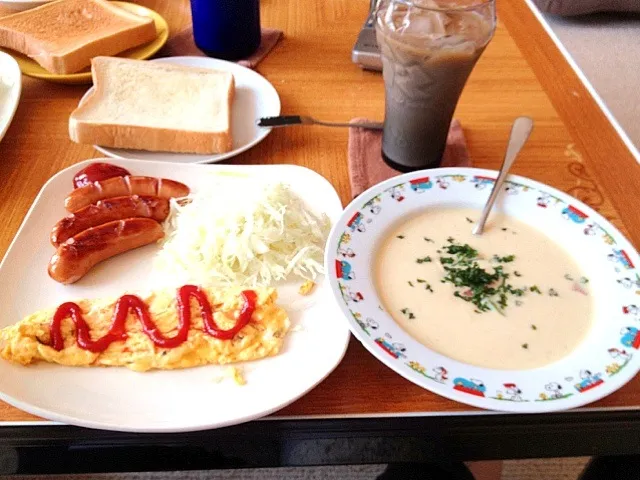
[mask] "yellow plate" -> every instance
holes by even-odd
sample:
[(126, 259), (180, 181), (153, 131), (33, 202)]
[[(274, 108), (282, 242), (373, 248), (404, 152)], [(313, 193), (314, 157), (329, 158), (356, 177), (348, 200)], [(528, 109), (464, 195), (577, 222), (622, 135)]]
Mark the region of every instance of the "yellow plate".
[[(155, 23), (157, 35), (156, 39), (147, 44), (122, 52), (116, 56), (134, 59), (147, 59), (156, 53), (167, 41), (169, 34), (169, 28), (165, 19), (156, 12), (143, 6), (131, 3), (118, 1), (114, 1), (113, 3), (130, 12), (142, 16), (152, 18)], [(89, 68), (85, 71), (72, 74), (54, 74), (46, 70), (32, 59), (12, 50), (4, 49), (0, 49), (0, 51), (4, 51), (14, 57), (18, 64), (23, 74), (36, 78), (47, 80), (53, 82), (67, 84), (92, 84), (92, 76)]]

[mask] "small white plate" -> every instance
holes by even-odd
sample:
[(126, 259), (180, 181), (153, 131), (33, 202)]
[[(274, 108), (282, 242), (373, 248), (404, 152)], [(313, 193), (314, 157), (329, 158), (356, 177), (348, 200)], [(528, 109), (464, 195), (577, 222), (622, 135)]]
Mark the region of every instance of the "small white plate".
[(13, 10), (18, 11), (22, 11), (31, 9), (51, 2), (55, 0), (0, 0), (0, 5)]
[(467, 168), (441, 168), (401, 175), (376, 185), (359, 196), (348, 206), (332, 231), (326, 249), (325, 264), (335, 300), (340, 305), (354, 335), (376, 358), (407, 379), (430, 391), (459, 402), (486, 409), (516, 412), (547, 412), (578, 407), (597, 400), (615, 391), (631, 380), (640, 370), (640, 295), (639, 255), (628, 240), (602, 216), (578, 200), (551, 187), (523, 177), (510, 175), (501, 193), (509, 196), (497, 203), (495, 208), (543, 232), (572, 255), (591, 281), (591, 291), (596, 305), (592, 327), (583, 342), (567, 356), (549, 365), (529, 370), (500, 370), (479, 367), (456, 361), (424, 346), (402, 329), (382, 307), (371, 273), (375, 249), (390, 227), (403, 218), (429, 208), (454, 206), (482, 210), (497, 176), (495, 171)]
[[(176, 432), (216, 428), (248, 421), (271, 413), (289, 404), (316, 386), (340, 363), (351, 335), (330, 298), (329, 285), (321, 280), (311, 296), (299, 296), (300, 280), (278, 288), (279, 302), (289, 314), (293, 330), (287, 335), (282, 352), (273, 357), (241, 364), (247, 384), (241, 387), (226, 375), (228, 367), (214, 365), (180, 370), (137, 373), (124, 368), (81, 368), (42, 363), (26, 367), (0, 360), (0, 399), (30, 413), (52, 420), (92, 428), (138, 432)], [(151, 245), (120, 255), (101, 263), (74, 285), (62, 285), (48, 277), (47, 264), (55, 249), (49, 244), (49, 233), (54, 223), (65, 215), (63, 200), (71, 190), (73, 175), (96, 159), (77, 164), (55, 175), (44, 186), (32, 206), (0, 265), (0, 303), (2, 310), (0, 328), (15, 323), (29, 313), (73, 299), (122, 295), (126, 291), (146, 290), (151, 283), (152, 260), (159, 246)], [(288, 165), (258, 166), (186, 165), (147, 161), (120, 160), (109, 162), (127, 168), (132, 174), (170, 178), (185, 183), (195, 192), (209, 187), (212, 179), (221, 179), (216, 174), (246, 175), (265, 180), (286, 182), (314, 211), (326, 213), (333, 223), (341, 214), (342, 206), (335, 189), (326, 179), (309, 169)]]
[(0, 141), (2, 140), (12, 120), (17, 109), (21, 93), (21, 72), (17, 62), (9, 55), (0, 51)]
[[(149, 61), (177, 64), (203, 68), (208, 68), (230, 72), (234, 75), (236, 91), (232, 107), (231, 117), (233, 144), (233, 150), (223, 154), (211, 155), (185, 154), (165, 152), (155, 152), (94, 146), (98, 151), (112, 158), (149, 160), (180, 163), (209, 163), (218, 162), (235, 156), (251, 148), (260, 142), (270, 133), (271, 128), (258, 127), (256, 123), (259, 118), (279, 115), (281, 106), (280, 99), (277, 92), (270, 82), (255, 71), (232, 62), (206, 57), (192, 57), (186, 56), (154, 59)], [(80, 101), (81, 105), (92, 88), (90, 89)]]

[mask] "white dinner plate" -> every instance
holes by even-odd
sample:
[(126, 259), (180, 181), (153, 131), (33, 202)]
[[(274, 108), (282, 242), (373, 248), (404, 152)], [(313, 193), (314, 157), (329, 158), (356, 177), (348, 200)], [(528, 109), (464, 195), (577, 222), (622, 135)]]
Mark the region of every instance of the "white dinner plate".
[[(233, 141), (233, 150), (223, 154), (209, 155), (156, 152), (95, 146), (98, 151), (112, 158), (149, 160), (179, 163), (214, 163), (233, 157), (251, 148), (260, 142), (270, 133), (271, 128), (258, 127), (256, 123), (259, 118), (279, 115), (281, 106), (280, 99), (277, 92), (270, 82), (256, 72), (252, 70), (232, 62), (206, 57), (194, 57), (187, 56), (154, 59), (149, 61), (168, 63), (226, 71), (233, 74), (235, 81), (235, 93), (231, 113), (231, 130)], [(81, 105), (93, 87), (80, 100)]]
[[(428, 390), (459, 402), (487, 409), (516, 412), (546, 412), (578, 407), (597, 400), (617, 390), (635, 376), (640, 369), (640, 278), (637, 268), (640, 264), (638, 253), (626, 238), (602, 216), (578, 200), (549, 186), (515, 175), (509, 177), (494, 208), (540, 230), (571, 255), (585, 273), (582, 282), (590, 281), (590, 293), (594, 298), (594, 320), (589, 333), (573, 352), (555, 363), (529, 370), (503, 370), (483, 368), (456, 361), (424, 346), (403, 330), (383, 308), (372, 278), (372, 267), (377, 246), (392, 226), (404, 218), (429, 208), (454, 206), (482, 210), (497, 176), (495, 171), (467, 168), (442, 168), (401, 175), (376, 185), (359, 196), (348, 206), (332, 231), (326, 250), (325, 263), (335, 301), (340, 305), (353, 333), (374, 356), (402, 376)], [(574, 289), (579, 288), (578, 279), (568, 278)]]
[(2, 140), (12, 120), (17, 109), (21, 93), (21, 71), (16, 61), (9, 55), (0, 51), (0, 141)]
[[(292, 330), (287, 336), (281, 353), (276, 356), (242, 364), (246, 385), (237, 385), (228, 374), (228, 367), (214, 365), (180, 370), (137, 373), (124, 368), (83, 368), (41, 363), (26, 367), (0, 360), (0, 399), (28, 412), (52, 420), (86, 427), (133, 432), (176, 432), (215, 428), (252, 420), (280, 409), (303, 395), (324, 379), (338, 364), (343, 357), (350, 335), (330, 297), (329, 287), (321, 280), (311, 296), (298, 295), (299, 281), (278, 288), (279, 301), (291, 318)], [(5, 327), (42, 308), (53, 307), (72, 299), (122, 295), (126, 291), (141, 291), (151, 284), (152, 259), (159, 247), (151, 245), (119, 255), (100, 264), (74, 285), (61, 285), (47, 275), (47, 265), (54, 249), (49, 243), (49, 233), (53, 225), (66, 214), (62, 201), (72, 188), (73, 175), (92, 161), (85, 161), (58, 173), (47, 182), (38, 195), (0, 265), (0, 304), (3, 310), (0, 327)], [(169, 178), (185, 183), (195, 192), (207, 188), (220, 173), (245, 174), (268, 181), (286, 182), (314, 211), (327, 213), (333, 224), (342, 211), (340, 200), (332, 185), (317, 173), (301, 167), (286, 165), (264, 166), (182, 165), (163, 162), (121, 160), (110, 162), (128, 169), (131, 174)]]

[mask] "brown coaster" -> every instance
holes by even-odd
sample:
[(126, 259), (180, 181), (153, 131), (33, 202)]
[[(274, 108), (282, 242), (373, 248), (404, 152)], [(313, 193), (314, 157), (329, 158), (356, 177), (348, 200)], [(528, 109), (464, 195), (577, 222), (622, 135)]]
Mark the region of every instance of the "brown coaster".
[[(207, 56), (197, 48), (194, 41), (192, 27), (188, 27), (168, 40), (164, 47), (159, 52), (158, 57), (185, 56)], [(237, 61), (237, 63), (248, 68), (255, 68), (275, 46), (283, 36), (283, 31), (269, 28), (262, 28), (262, 34), (261, 43), (257, 51), (253, 54), (245, 59)]]
[[(386, 179), (402, 174), (387, 165), (382, 158), (381, 153), (382, 132), (378, 130), (371, 130), (360, 128), (350, 128), (348, 143), (348, 164), (352, 196), (355, 197), (370, 187)], [(471, 166), (471, 161), (469, 155), (463, 130), (459, 121), (454, 119), (451, 124), (442, 164), (443, 168), (455, 166), (466, 167)], [(351, 123), (371, 121), (363, 118), (351, 119)]]

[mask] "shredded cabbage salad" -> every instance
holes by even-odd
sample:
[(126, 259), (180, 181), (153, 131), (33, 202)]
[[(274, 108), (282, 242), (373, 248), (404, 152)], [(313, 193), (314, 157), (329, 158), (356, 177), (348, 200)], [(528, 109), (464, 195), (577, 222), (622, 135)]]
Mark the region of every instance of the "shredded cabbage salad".
[(318, 215), (309, 210), (301, 199), (286, 184), (258, 182), (252, 179), (227, 179), (223, 182), (214, 183), (208, 191), (192, 194), (183, 199), (172, 199), (170, 213), (164, 224), (165, 236), (162, 247), (154, 262), (154, 273), (169, 276), (176, 281), (191, 281), (206, 284), (231, 284), (250, 287), (270, 285), (294, 275), (306, 280), (314, 280), (318, 274), (324, 273), (323, 261), (325, 244), (331, 227), (327, 215)]

